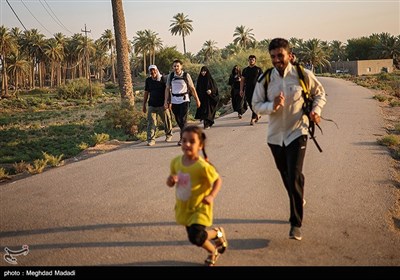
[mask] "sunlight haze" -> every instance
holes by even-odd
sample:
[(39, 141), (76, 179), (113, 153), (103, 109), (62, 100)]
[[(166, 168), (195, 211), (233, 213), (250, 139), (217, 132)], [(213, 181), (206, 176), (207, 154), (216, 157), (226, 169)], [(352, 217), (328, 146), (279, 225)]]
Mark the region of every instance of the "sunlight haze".
[[(253, 30), (254, 37), (259, 41), (276, 37), (283, 37), (288, 39), (293, 37), (306, 40), (316, 38), (326, 41), (338, 40), (346, 43), (348, 39), (357, 38), (377, 33), (387, 32), (395, 36), (399, 36), (400, 30), (400, 1), (242, 1), (135, 1), (123, 0), (128, 40), (132, 40), (137, 31), (149, 29), (157, 33), (164, 46), (176, 46), (179, 51), (183, 52), (182, 36), (172, 36), (169, 30), (172, 18), (178, 13), (183, 13), (192, 21), (193, 31), (186, 39), (186, 50), (195, 54), (201, 49), (204, 42), (208, 40), (214, 40), (219, 48), (223, 48), (233, 41), (233, 34), (236, 27), (242, 25)], [(60, 32), (69, 37), (76, 33), (81, 33), (85, 26), (92, 32), (87, 35), (95, 40), (99, 38), (105, 29), (111, 29), (113, 33), (111, 1), (89, 0), (85, 1), (45, 0), (8, 0), (21, 21), (27, 29), (37, 28), (48, 39), (54, 34)], [(18, 27), (24, 29), (5, 0), (1, 0), (1, 19), (0, 24), (9, 28)]]

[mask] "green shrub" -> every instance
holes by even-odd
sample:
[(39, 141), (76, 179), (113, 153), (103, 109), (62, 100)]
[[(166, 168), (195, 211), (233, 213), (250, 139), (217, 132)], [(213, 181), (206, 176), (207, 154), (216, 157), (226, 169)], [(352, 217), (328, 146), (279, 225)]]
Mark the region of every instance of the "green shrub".
[(27, 167), (29, 173), (32, 174), (37, 174), (42, 173), (44, 169), (47, 165), (47, 160), (45, 159), (35, 159), (33, 163), (33, 167), (30, 163)]
[(95, 133), (92, 137), (93, 142), (97, 145), (98, 144), (102, 144), (108, 141), (109, 141), (110, 137), (108, 134), (102, 133), (99, 134)]
[(78, 145), (77, 145), (80, 150), (84, 150), (88, 148), (89, 146), (90, 145), (84, 142), (82, 142)]
[(394, 135), (388, 135), (383, 137), (379, 139), (378, 140), (378, 144), (385, 146), (390, 146), (388, 147), (394, 146), (398, 146), (400, 142), (400, 140), (398, 136)]
[(64, 165), (64, 160), (63, 162), (62, 157), (65, 155), (61, 154), (60, 156), (54, 156), (45, 152), (43, 152), (44, 159), (47, 160), (48, 164), (53, 167), (56, 167)]
[(11, 178), (8, 173), (4, 168), (0, 168), (0, 181), (2, 181), (6, 179), (10, 179)]
[(144, 113), (141, 112), (125, 103), (120, 104), (122, 105), (114, 105), (111, 109), (107, 111), (104, 118), (108, 121), (111, 128), (122, 129), (126, 134), (133, 135), (145, 130), (147, 126), (147, 120)]
[(22, 173), (26, 171), (27, 171), (28, 164), (22, 160), (23, 161), (17, 162), (19, 163), (14, 163), (13, 166), (14, 169), (16, 174)]
[[(68, 99), (68, 98), (79, 99), (89, 99), (90, 97), (90, 88), (89, 81), (85, 78), (78, 78), (80, 79), (68, 80), (66, 84), (61, 86), (57, 89), (57, 94), (59, 98)], [(93, 84), (92, 82), (92, 97), (100, 96), (102, 93), (102, 86), (98, 82), (94, 82)]]
[(377, 94), (379, 95), (375, 95), (372, 97), (380, 102), (383, 102), (387, 100), (387, 97), (385, 95)]

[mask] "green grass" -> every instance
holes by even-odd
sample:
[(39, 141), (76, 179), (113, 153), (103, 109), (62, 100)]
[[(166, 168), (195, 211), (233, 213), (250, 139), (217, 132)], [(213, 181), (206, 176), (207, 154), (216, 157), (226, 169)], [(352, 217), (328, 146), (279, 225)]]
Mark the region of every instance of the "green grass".
[(23, 161), (31, 164), (38, 159), (43, 159), (43, 152), (58, 157), (63, 154), (66, 159), (77, 155), (85, 148), (95, 145), (97, 141), (95, 135), (109, 134), (110, 139), (117, 139), (122, 141), (131, 140), (132, 136), (127, 135), (122, 131), (110, 128), (108, 122), (104, 117), (105, 113), (114, 104), (119, 104), (120, 96), (113, 94), (105, 94), (97, 98), (92, 105), (86, 100), (75, 100), (71, 99), (65, 100), (58, 99), (54, 93), (41, 91), (40, 97), (33, 93), (23, 94), (17, 99), (1, 99), (0, 104), (0, 164), (6, 166)]

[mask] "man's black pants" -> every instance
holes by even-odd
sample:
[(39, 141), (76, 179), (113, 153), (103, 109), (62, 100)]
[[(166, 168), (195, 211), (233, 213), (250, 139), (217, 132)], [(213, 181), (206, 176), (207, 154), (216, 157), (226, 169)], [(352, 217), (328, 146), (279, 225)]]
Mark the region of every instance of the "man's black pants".
[(302, 135), (294, 140), (287, 146), (283, 146), (268, 144), (274, 157), (276, 165), (281, 175), (283, 182), (288, 194), (290, 203), (290, 222), (291, 226), (301, 227), (303, 216), (303, 198), (305, 178), (302, 173), (303, 163), (305, 155), (307, 142), (307, 135)]

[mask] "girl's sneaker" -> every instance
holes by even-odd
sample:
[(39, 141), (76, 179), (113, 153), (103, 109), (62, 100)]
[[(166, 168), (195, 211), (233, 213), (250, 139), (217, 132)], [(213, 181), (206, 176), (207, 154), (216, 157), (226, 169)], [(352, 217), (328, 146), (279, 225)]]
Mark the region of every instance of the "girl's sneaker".
[(217, 249), (220, 254), (223, 254), (227, 248), (228, 247), (228, 243), (224, 229), (222, 227), (214, 228), (214, 229), (217, 233), (217, 236), (215, 240), (215, 244)]
[(214, 266), (216, 263), (220, 255), (220, 254), (216, 248), (215, 251), (211, 254), (209, 255), (205, 261), (205, 265), (208, 266)]

